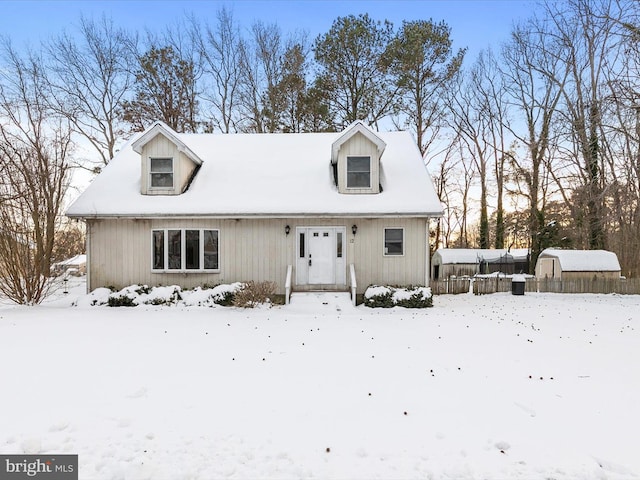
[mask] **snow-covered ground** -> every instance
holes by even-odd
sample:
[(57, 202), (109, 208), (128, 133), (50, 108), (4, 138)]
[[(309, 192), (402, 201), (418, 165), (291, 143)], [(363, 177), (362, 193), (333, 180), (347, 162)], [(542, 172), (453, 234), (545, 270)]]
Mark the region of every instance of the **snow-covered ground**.
[(433, 308), (424, 310), (355, 308), (329, 294), (321, 298), (296, 298), (291, 306), (243, 310), (227, 307), (70, 307), (81, 286), (39, 307), (0, 306), (0, 453), (78, 453), (81, 479), (375, 479), (631, 479), (640, 477), (640, 296), (539, 294), (435, 296)]

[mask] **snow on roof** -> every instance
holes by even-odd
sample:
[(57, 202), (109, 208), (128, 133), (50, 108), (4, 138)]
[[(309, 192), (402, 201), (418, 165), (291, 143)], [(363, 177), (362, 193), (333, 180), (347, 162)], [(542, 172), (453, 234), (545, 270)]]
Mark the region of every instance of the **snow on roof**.
[(434, 257), (439, 254), (441, 260), (441, 264), (475, 264), (481, 261), (496, 261), (508, 254), (515, 259), (525, 259), (529, 253), (528, 249), (472, 249), (450, 248), (440, 248), (434, 253)]
[(387, 146), (381, 162), (384, 170), (383, 192), (376, 194), (339, 194), (334, 182), (331, 164), (332, 145), (344, 133), (265, 134), (174, 134), (202, 160), (202, 166), (186, 193), (172, 196), (144, 195), (140, 193), (141, 159), (131, 146), (135, 139), (126, 144), (79, 198), (68, 208), (67, 215), (73, 217), (130, 216), (134, 217), (201, 216), (263, 216), (267, 217), (300, 216), (441, 216), (442, 207), (415, 142), (408, 132), (381, 132), (376, 134)]
[(539, 258), (549, 257), (553, 257), (557, 258), (563, 271), (573, 271), (577, 272), (582, 271), (620, 271), (621, 269), (616, 253), (603, 250), (565, 250), (549, 248), (544, 250), (540, 253)]
[(84, 254), (80, 254), (65, 260), (59, 262), (55, 264), (59, 266), (77, 265), (86, 264), (86, 255)]

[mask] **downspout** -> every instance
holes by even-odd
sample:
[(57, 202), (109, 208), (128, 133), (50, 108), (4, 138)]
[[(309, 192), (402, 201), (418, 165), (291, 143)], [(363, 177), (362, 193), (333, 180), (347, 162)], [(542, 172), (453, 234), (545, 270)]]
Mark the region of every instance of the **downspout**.
[(86, 255), (86, 294), (90, 293), (91, 275), (91, 259), (90, 248), (91, 242), (90, 244), (91, 233), (90, 222), (87, 220), (85, 220), (86, 232), (86, 243), (85, 247)]
[(424, 285), (429, 287), (430, 283), (430, 255), (429, 232), (429, 217), (425, 221), (425, 241), (426, 245), (425, 260), (425, 281)]

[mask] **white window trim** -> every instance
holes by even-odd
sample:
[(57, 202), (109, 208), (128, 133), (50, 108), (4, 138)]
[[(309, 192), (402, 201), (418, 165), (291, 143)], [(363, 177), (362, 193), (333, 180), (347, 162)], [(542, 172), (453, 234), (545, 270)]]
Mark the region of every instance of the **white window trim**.
[[(383, 257), (404, 257), (406, 249), (406, 241), (405, 228), (403, 227), (387, 226), (389, 227), (384, 227), (382, 233), (383, 237), (382, 241), (383, 251)], [(402, 254), (390, 254), (386, 253), (386, 231), (391, 229), (396, 230), (402, 230)]]
[[(220, 240), (221, 238), (219, 229), (215, 228), (172, 228), (155, 228), (151, 229), (151, 269), (152, 273), (219, 273), (221, 270)], [(204, 269), (204, 231), (216, 231), (218, 235), (218, 268), (214, 269)], [(202, 267), (198, 269), (186, 269), (186, 230), (195, 230), (199, 231), (199, 264)], [(181, 231), (181, 269), (171, 269), (167, 268), (168, 262), (168, 253), (169, 231)], [(164, 253), (163, 263), (166, 268), (158, 269), (153, 268), (154, 261), (153, 234), (157, 231), (163, 231)]]
[[(345, 159), (345, 182), (347, 190), (372, 190), (372, 174), (373, 176), (372, 167), (372, 157), (369, 155), (347, 155)], [(348, 179), (349, 177), (349, 158), (354, 158), (357, 157), (361, 158), (368, 157), (369, 159), (369, 185), (365, 187), (364, 186), (354, 187), (350, 187)]]
[[(158, 191), (173, 191), (175, 188), (175, 177), (176, 173), (175, 168), (175, 158), (167, 156), (161, 156), (155, 157), (148, 157), (148, 184), (149, 190)], [(152, 160), (159, 160), (162, 159), (171, 159), (171, 167), (172, 183), (171, 187), (163, 187), (153, 186), (152, 179), (152, 175), (155, 173), (169, 173), (167, 172), (152, 172), (151, 163), (152, 165)]]

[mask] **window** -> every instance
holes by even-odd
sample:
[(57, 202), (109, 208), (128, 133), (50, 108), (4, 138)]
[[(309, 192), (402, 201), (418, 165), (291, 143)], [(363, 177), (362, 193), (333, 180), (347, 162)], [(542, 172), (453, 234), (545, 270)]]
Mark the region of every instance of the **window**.
[(305, 258), (305, 233), (300, 231), (299, 236), (299, 258)]
[(404, 253), (404, 230), (401, 228), (384, 228), (384, 255), (395, 256), (393, 255), (402, 256)]
[(203, 230), (204, 242), (203, 246), (204, 250), (204, 269), (209, 270), (219, 270), (219, 232), (216, 230)]
[(173, 188), (173, 158), (150, 158), (150, 188)]
[(343, 254), (343, 236), (342, 232), (337, 232), (336, 235), (336, 254), (337, 258), (342, 258)]
[(347, 156), (347, 188), (371, 188), (371, 162), (369, 156)]
[(152, 231), (152, 270), (189, 271), (219, 270), (219, 230), (193, 229), (162, 229)]

